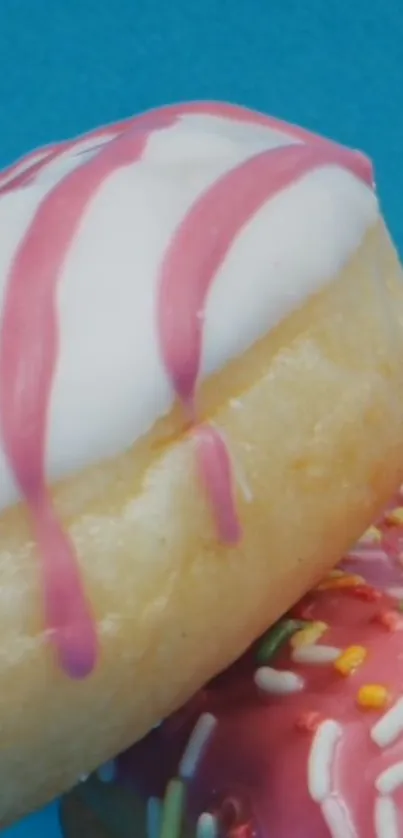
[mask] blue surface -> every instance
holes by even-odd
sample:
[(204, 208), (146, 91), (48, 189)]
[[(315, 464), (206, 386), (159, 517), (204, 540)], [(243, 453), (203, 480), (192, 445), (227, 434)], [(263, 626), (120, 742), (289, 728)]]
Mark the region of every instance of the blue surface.
[[(40, 812), (30, 817), (1, 833), (3, 838), (62, 838), (61, 830), (59, 825), (58, 808), (57, 804), (53, 804)], [(77, 836), (77, 838), (85, 838), (85, 836)]]
[[(402, 167), (403, 127), (402, 87), (403, 73), (403, 7), (400, 0), (278, 0), (0, 0), (0, 127), (0, 168), (34, 146), (81, 132), (97, 124), (127, 116), (133, 112), (170, 101), (197, 98), (212, 98), (236, 101), (300, 123), (367, 151), (375, 160), (378, 184), (388, 221), (403, 252)], [(60, 838), (53, 808), (5, 834), (11, 838)]]

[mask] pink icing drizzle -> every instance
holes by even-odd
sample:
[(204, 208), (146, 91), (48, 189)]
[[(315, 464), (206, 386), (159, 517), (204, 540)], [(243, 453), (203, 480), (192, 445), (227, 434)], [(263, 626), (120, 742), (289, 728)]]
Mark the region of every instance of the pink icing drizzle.
[[(33, 222), (18, 247), (8, 280), (0, 333), (0, 423), (5, 451), (16, 482), (28, 506), (40, 554), (46, 624), (55, 646), (61, 667), (72, 677), (84, 677), (92, 671), (98, 655), (96, 627), (81, 579), (74, 547), (56, 515), (46, 481), (46, 448), (48, 419), (59, 349), (56, 292), (65, 261), (87, 207), (106, 178), (117, 169), (140, 160), (152, 131), (170, 127), (187, 114), (207, 114), (266, 126), (285, 132), (299, 144), (259, 153), (223, 176), (197, 200), (179, 227), (163, 259), (158, 310), (159, 338), (163, 359), (175, 392), (191, 416), (196, 439), (198, 469), (210, 500), (219, 536), (226, 543), (236, 543), (242, 534), (235, 504), (230, 458), (224, 440), (210, 424), (198, 426), (195, 399), (201, 364), (204, 308), (211, 283), (239, 231), (267, 200), (314, 168), (324, 165), (342, 165), (371, 186), (373, 169), (365, 157), (300, 129), (232, 105), (198, 103), (163, 108), (90, 134), (88, 138), (112, 137), (92, 159), (86, 161), (54, 186), (37, 209)], [(49, 148), (43, 159), (27, 158), (23, 170), (18, 163), (0, 176), (0, 193), (27, 186), (41, 169), (80, 143), (80, 139)]]

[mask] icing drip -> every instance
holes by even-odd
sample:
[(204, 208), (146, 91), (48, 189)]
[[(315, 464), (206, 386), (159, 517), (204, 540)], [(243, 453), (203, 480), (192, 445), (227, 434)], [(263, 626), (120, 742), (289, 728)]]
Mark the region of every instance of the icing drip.
[(58, 330), (55, 294), (64, 259), (86, 208), (100, 184), (115, 168), (127, 165), (140, 157), (147, 141), (147, 132), (128, 131), (106, 145), (97, 156), (65, 177), (42, 202), (32, 224), (19, 248), (11, 271), (4, 304), (2, 328), (0, 332), (0, 419), (5, 450), (33, 521), (41, 562), (46, 625), (57, 650), (60, 665), (72, 677), (84, 677), (92, 671), (97, 658), (97, 637), (93, 618), (85, 596), (73, 546), (56, 515), (46, 483), (45, 465), (47, 420), (54, 373), (58, 356)]
[[(86, 140), (100, 140), (94, 157), (86, 159), (49, 191), (38, 207), (31, 224), (18, 247), (8, 277), (0, 333), (0, 424), (5, 454), (18, 487), (28, 507), (40, 557), (46, 627), (55, 646), (60, 665), (70, 677), (84, 677), (92, 671), (98, 655), (96, 626), (81, 578), (74, 547), (57, 516), (47, 484), (46, 467), (48, 419), (59, 349), (59, 329), (56, 292), (63, 266), (87, 209), (105, 180), (118, 169), (140, 161), (152, 133), (168, 127), (187, 114), (206, 114), (283, 131), (293, 144), (256, 154), (222, 176), (196, 200), (177, 228), (163, 258), (157, 307), (158, 337), (167, 374), (190, 419), (195, 440), (198, 471), (208, 497), (220, 539), (230, 545), (241, 538), (241, 525), (236, 509), (233, 476), (228, 448), (219, 431), (206, 421), (199, 425), (196, 398), (202, 358), (204, 315), (207, 296), (219, 268), (239, 232), (266, 201), (316, 168), (333, 165), (345, 168), (371, 187), (373, 177), (370, 162), (363, 156), (300, 129), (235, 106), (204, 103), (163, 108), (89, 134)], [(39, 171), (82, 143), (83, 138), (37, 152), (0, 175), (0, 194), (27, 186)]]
[[(252, 157), (223, 176), (193, 205), (170, 244), (162, 265), (160, 293), (158, 302), (160, 338), (165, 365), (175, 390), (193, 420), (196, 414), (195, 391), (201, 364), (204, 316), (207, 294), (217, 272), (237, 235), (265, 202), (313, 169), (325, 165), (346, 166), (358, 176), (364, 176), (361, 159), (345, 149), (321, 142), (310, 145), (296, 144), (263, 152)], [(222, 442), (215, 429), (210, 428), (210, 444), (206, 445), (206, 431), (197, 434), (201, 467), (213, 506), (219, 534), (229, 542), (238, 541), (241, 531), (234, 505), (228, 461), (224, 455)], [(213, 465), (215, 455), (218, 465)]]

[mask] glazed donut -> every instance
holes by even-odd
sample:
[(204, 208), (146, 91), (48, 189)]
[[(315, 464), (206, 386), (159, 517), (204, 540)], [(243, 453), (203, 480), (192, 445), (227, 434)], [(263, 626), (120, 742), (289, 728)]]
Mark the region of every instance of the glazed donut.
[(387, 510), (379, 524), (370, 528), (337, 571), (332, 571), (233, 666), (196, 695), (189, 704), (64, 800), (62, 821), (66, 838), (78, 838), (86, 813), (92, 812), (94, 838), (100, 836), (101, 823), (109, 830), (105, 836), (148, 838), (272, 838), (399, 838), (403, 833), (403, 563), (403, 511), (401, 495)]
[(403, 478), (403, 351), (401, 270), (376, 201), (371, 163), (362, 155), (273, 119), (235, 106), (204, 103), (166, 107), (67, 143), (40, 150), (4, 172), (0, 181), (0, 637), (0, 720), (0, 822), (5, 823), (60, 793), (143, 735), (237, 657), (333, 565), (380, 510)]

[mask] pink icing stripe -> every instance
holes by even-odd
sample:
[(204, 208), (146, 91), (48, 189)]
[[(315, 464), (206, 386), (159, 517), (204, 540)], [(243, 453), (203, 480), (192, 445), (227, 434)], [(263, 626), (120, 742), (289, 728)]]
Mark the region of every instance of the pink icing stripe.
[[(248, 124), (260, 125), (283, 133), (293, 139), (304, 143), (329, 145), (340, 148), (337, 144), (312, 133), (298, 126), (289, 124), (279, 119), (235, 105), (215, 102), (201, 101), (168, 106), (151, 110), (129, 119), (86, 133), (72, 140), (47, 147), (47, 155), (42, 159), (37, 161), (38, 149), (0, 174), (0, 193), (19, 186), (27, 185), (38, 171), (60, 156), (83, 142), (104, 137), (109, 134), (114, 135), (124, 132), (133, 127), (141, 127), (144, 122), (147, 126), (154, 121), (156, 117), (160, 119), (182, 117), (188, 115), (207, 115), (231, 119)], [(361, 170), (361, 176), (369, 185), (373, 185), (373, 168), (370, 160), (359, 151), (348, 152), (355, 156)], [(32, 164), (26, 167), (23, 171), (19, 172), (22, 161), (26, 163), (32, 158)]]
[[(160, 292), (158, 301), (159, 333), (163, 359), (174, 388), (193, 418), (196, 414), (194, 402), (197, 380), (200, 372), (206, 300), (211, 285), (231, 246), (242, 229), (256, 212), (271, 198), (311, 170), (324, 165), (342, 165), (361, 176), (360, 162), (344, 149), (322, 143), (318, 145), (297, 144), (262, 152), (247, 160), (224, 175), (196, 201), (184, 219), (166, 252), (162, 266)], [(228, 462), (221, 461), (221, 469), (212, 467), (212, 448), (214, 432), (210, 433), (209, 445), (201, 444), (198, 458), (207, 458), (201, 466), (212, 502), (219, 533), (228, 532), (231, 544), (234, 540), (236, 532), (240, 538), (240, 526), (236, 519)], [(218, 436), (213, 447), (222, 454), (223, 442)]]
[(265, 151), (250, 158), (224, 175), (194, 203), (178, 229), (166, 252), (162, 266), (160, 292), (158, 303), (160, 337), (165, 365), (171, 375), (174, 387), (184, 403), (192, 402), (198, 374), (200, 369), (205, 308), (207, 294), (216, 275), (237, 235), (259, 209), (279, 192), (313, 169), (326, 165), (341, 165), (357, 173), (357, 169), (348, 152), (325, 145), (309, 146), (300, 144)]
[(2, 328), (0, 332), (0, 419), (5, 451), (17, 483), (29, 507), (40, 549), (47, 625), (56, 646), (61, 666), (73, 677), (81, 677), (92, 671), (97, 655), (97, 645), (94, 624), (80, 578), (74, 550), (54, 512), (50, 495), (46, 487), (46, 436), (53, 381), (58, 357), (58, 333), (56, 292), (65, 259), (89, 202), (106, 177), (114, 170), (134, 162), (140, 158), (147, 141), (147, 133), (130, 131), (108, 144), (88, 163), (72, 172), (53, 189), (39, 207), (34, 220), (17, 252), (10, 276), (4, 303)]
[[(169, 127), (186, 114), (205, 114), (269, 127), (287, 134), (300, 143), (257, 155), (224, 176), (196, 202), (179, 227), (163, 261), (158, 309), (161, 349), (166, 368), (176, 392), (190, 412), (197, 441), (197, 458), (201, 478), (209, 496), (219, 535), (228, 544), (239, 540), (241, 532), (235, 505), (230, 459), (224, 442), (218, 432), (207, 425), (196, 426), (195, 392), (201, 363), (203, 316), (207, 293), (217, 271), (238, 232), (265, 201), (316, 166), (334, 164), (347, 167), (367, 183), (372, 184), (372, 166), (362, 154), (348, 151), (304, 130), (236, 106), (212, 102), (169, 106), (91, 133), (72, 142), (49, 147), (44, 158), (37, 161), (38, 151), (31, 155), (32, 163), (21, 170), (21, 161), (0, 176), (0, 193), (27, 185), (41, 169), (82, 142), (121, 133), (56, 185), (42, 202), (16, 254), (6, 292), (0, 338), (0, 419), (5, 452), (17, 483), (30, 511), (41, 557), (46, 622), (57, 649), (60, 664), (71, 677), (83, 677), (93, 669), (98, 653), (95, 625), (82, 583), (74, 550), (56, 515), (46, 483), (46, 438), (53, 381), (58, 357), (57, 286), (67, 254), (90, 201), (110, 172), (140, 160), (152, 130)], [(212, 231), (212, 213), (217, 223)]]
[(208, 424), (203, 424), (196, 428), (195, 434), (197, 445), (197, 463), (202, 484), (205, 488), (212, 507), (217, 532), (220, 539), (226, 545), (239, 543), (242, 534), (239, 518), (237, 513), (231, 464), (228, 448), (218, 431)]

